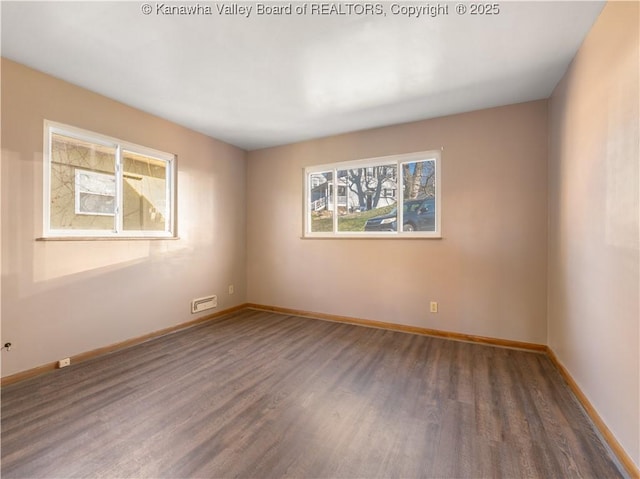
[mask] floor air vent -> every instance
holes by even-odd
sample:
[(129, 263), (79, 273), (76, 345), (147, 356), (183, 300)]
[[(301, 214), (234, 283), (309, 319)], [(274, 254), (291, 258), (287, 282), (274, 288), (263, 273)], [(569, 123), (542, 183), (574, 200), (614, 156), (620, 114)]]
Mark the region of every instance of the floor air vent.
[(191, 305), (191, 310), (192, 314), (196, 313), (217, 307), (217, 295), (212, 295), (210, 296), (194, 299), (192, 300)]

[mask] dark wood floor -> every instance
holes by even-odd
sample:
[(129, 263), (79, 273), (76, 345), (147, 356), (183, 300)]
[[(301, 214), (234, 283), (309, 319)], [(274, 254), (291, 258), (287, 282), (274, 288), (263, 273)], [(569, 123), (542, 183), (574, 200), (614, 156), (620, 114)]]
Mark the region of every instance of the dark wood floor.
[(2, 389), (2, 477), (112, 478), (317, 477), (559, 478), (576, 477), (603, 478), (622, 477), (615, 463), (549, 359), (540, 354), (256, 311), (246, 311)]

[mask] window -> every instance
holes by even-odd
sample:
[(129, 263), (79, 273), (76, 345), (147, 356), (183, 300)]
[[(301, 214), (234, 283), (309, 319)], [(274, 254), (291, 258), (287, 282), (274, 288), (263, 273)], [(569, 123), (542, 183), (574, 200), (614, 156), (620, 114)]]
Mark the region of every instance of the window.
[(174, 208), (175, 156), (57, 123), (45, 122), (44, 183), (44, 237), (171, 237), (175, 236), (174, 221)]
[(115, 176), (76, 168), (75, 173), (75, 214), (100, 215), (114, 216), (115, 212)]
[(304, 237), (370, 237), (441, 238), (439, 150), (412, 154), (331, 164), (305, 168), (305, 212)]

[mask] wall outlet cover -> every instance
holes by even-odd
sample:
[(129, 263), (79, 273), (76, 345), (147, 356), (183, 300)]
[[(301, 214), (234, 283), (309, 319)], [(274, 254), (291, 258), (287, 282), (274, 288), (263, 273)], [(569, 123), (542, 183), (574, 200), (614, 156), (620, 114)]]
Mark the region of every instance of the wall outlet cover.
[(58, 367), (61, 368), (66, 367), (70, 365), (70, 358), (65, 358), (58, 361)]

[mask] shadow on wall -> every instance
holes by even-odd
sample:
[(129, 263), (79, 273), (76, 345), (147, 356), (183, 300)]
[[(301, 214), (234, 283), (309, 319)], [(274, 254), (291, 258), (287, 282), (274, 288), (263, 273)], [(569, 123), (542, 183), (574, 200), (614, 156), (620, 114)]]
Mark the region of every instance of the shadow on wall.
[[(203, 246), (185, 256), (182, 251), (164, 252), (157, 246), (146, 244), (147, 257), (134, 258), (129, 261), (48, 279), (35, 284), (29, 282), (29, 277), (22, 272), (4, 273), (2, 279), (2, 304), (3, 336), (11, 339), (16, 347), (3, 358), (2, 376), (54, 361), (59, 357), (65, 357), (111, 344), (193, 319), (189, 308), (191, 299), (209, 293), (215, 278), (213, 269), (194, 270), (193, 264), (213, 255)], [(219, 309), (228, 307), (228, 302), (236, 298), (220, 295)], [(77, 242), (50, 242), (45, 246), (54, 245)], [(176, 281), (176, 278), (189, 278), (189, 281)], [(40, 247), (45, 242), (37, 242)]]
[[(173, 268), (179, 268), (179, 261), (193, 262), (197, 250), (201, 249), (206, 253), (199, 258), (206, 262), (216, 249), (227, 248), (229, 241), (228, 226), (224, 227), (216, 220), (220, 209), (218, 194), (214, 194), (221, 186), (216, 175), (205, 175), (184, 167), (179, 173), (176, 189), (177, 214), (175, 221), (179, 239), (87, 240), (36, 241), (42, 234), (42, 180), (42, 153), (24, 154), (19, 151), (2, 149), (2, 253), (2, 274), (8, 284), (16, 282), (17, 299), (57, 286), (61, 283), (48, 283), (68, 276), (65, 283), (73, 285), (81, 281), (147, 262), (164, 261)], [(149, 200), (127, 182), (127, 195), (135, 200), (128, 202), (136, 207), (131, 210), (137, 225), (148, 224), (154, 228), (152, 217), (142, 219), (143, 213), (158, 210), (158, 205)], [(218, 262), (226, 268), (226, 263), (232, 260), (225, 256), (224, 260)], [(70, 204), (73, 210), (75, 195), (71, 194)], [(236, 243), (231, 241), (231, 250), (235, 253)], [(3, 298), (14, 297), (3, 293)]]
[[(75, 284), (80, 276), (83, 280), (142, 263), (161, 259), (175, 265), (177, 257), (187, 261), (193, 257), (194, 249), (215, 243), (215, 201), (210, 192), (215, 190), (215, 180), (202, 175), (190, 175), (188, 170), (180, 171), (179, 182), (187, 185), (185, 191), (201, 193), (195, 199), (192, 194), (182, 198), (178, 209), (181, 218), (176, 218), (176, 225), (180, 240), (168, 239), (157, 240), (141, 239), (36, 241), (42, 234), (42, 153), (37, 153), (31, 156), (23, 155), (19, 152), (2, 149), (3, 194), (2, 215), (3, 239), (3, 256), (2, 273), (8, 283), (18, 281), (18, 294), (30, 295), (24, 291), (49, 289), (47, 282), (69, 276), (67, 283)], [(129, 229), (157, 229), (157, 224), (163, 222), (163, 215), (152, 216), (159, 209), (157, 203), (150, 200), (127, 181), (124, 187), (130, 214), (125, 220), (130, 224)], [(17, 199), (8, 197), (10, 191), (16, 191), (16, 187), (7, 185), (9, 181), (28, 189), (32, 192)], [(72, 190), (67, 199), (68, 207), (74, 213), (74, 195)], [(190, 212), (206, 210), (207, 217)], [(195, 227), (200, 227), (197, 235), (190, 234)]]

